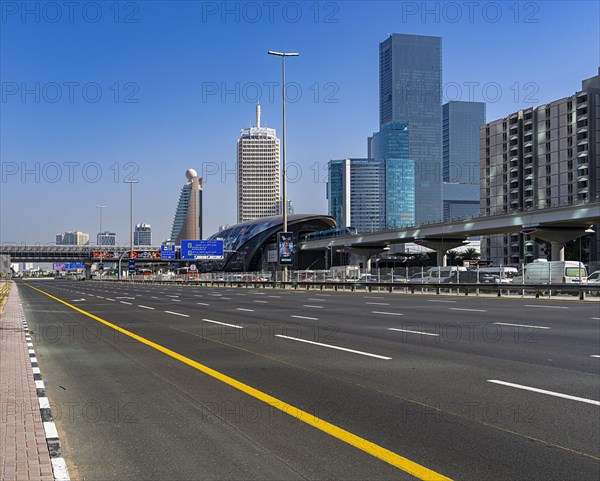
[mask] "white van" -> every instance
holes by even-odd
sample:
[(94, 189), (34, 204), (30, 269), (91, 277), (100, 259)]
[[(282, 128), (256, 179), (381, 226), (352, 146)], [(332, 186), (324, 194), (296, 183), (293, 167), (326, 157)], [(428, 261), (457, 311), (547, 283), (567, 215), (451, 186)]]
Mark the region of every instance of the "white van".
[(587, 272), (583, 263), (576, 261), (547, 261), (543, 259), (538, 259), (532, 263), (525, 265), (517, 274), (513, 279), (514, 284), (554, 284), (577, 283), (587, 283)]
[(449, 281), (453, 274), (460, 278), (460, 272), (463, 272), (467, 270), (466, 267), (458, 266), (448, 266), (444, 267), (433, 267), (429, 269), (425, 274), (424, 272), (422, 283), (444, 283)]

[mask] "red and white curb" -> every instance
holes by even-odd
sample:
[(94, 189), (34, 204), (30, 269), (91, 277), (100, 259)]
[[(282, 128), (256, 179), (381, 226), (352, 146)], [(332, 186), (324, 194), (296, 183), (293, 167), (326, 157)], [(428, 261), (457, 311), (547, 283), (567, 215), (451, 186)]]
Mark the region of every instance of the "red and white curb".
[(22, 304), (20, 306), (22, 323), (25, 333), (25, 339), (27, 344), (36, 390), (42, 422), (49, 451), (53, 473), (55, 481), (70, 481), (67, 465), (61, 453), (60, 442), (57, 429), (52, 415), (50, 403), (45, 391), (45, 386), (37, 360), (26, 318), (23, 312)]

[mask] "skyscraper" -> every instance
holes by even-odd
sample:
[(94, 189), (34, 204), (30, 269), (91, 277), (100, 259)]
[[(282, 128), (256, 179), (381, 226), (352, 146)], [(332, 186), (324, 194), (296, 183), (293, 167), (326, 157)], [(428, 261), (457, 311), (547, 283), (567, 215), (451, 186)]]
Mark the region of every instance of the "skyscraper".
[(479, 214), (480, 193), (479, 184), (479, 129), (485, 122), (485, 103), (478, 102), (452, 101), (443, 105), (443, 195), (443, 216), (445, 220), (453, 218)]
[(414, 224), (414, 163), (408, 160), (398, 159), (342, 159), (340, 160), (330, 160), (328, 169), (327, 195), (330, 215), (334, 217), (338, 226), (354, 226), (360, 232), (364, 232), (401, 227)]
[(408, 122), (409, 128), (409, 159), (414, 161), (415, 175), (415, 221), (420, 222), (442, 219), (442, 182), (441, 177), (442, 155), (441, 60), (441, 37), (394, 34), (380, 44), (380, 62), (379, 69), (380, 91), (380, 127), (389, 122), (396, 121)]
[(181, 190), (180, 196), (173, 223), (170, 240), (178, 244), (182, 240), (197, 240), (202, 239), (202, 180), (194, 169), (188, 169), (185, 176), (188, 180)]
[(134, 236), (134, 246), (152, 246), (152, 232), (151, 225), (143, 223), (135, 225)]
[(260, 105), (256, 105), (256, 127), (243, 129), (237, 143), (237, 171), (238, 223), (244, 222), (258, 218), (278, 215), (280, 210), (280, 142), (276, 135), (276, 129), (261, 127), (261, 112)]

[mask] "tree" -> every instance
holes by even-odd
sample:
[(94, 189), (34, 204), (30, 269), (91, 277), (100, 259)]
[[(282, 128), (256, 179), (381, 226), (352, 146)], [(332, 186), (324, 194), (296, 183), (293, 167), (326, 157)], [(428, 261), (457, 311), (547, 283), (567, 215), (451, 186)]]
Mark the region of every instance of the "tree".
[(480, 253), (476, 248), (470, 247), (466, 249), (465, 249), (460, 256), (463, 260), (478, 260), (480, 257)]

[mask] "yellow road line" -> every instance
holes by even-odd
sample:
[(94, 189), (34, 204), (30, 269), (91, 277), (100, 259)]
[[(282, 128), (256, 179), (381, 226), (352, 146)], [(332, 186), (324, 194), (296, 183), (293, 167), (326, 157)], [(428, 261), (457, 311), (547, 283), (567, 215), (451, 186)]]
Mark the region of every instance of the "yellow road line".
[(293, 406), (226, 375), (134, 333), (122, 328), (35, 287), (25, 284), (31, 288), (53, 299), (74, 310), (134, 339), (202, 372), (291, 416), (340, 440), (365, 452), (422, 480), (433, 481), (453, 481), (448, 478), (378, 445), (334, 425), (307, 412)]

